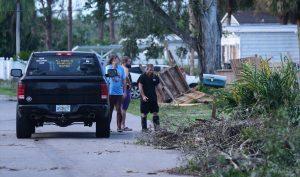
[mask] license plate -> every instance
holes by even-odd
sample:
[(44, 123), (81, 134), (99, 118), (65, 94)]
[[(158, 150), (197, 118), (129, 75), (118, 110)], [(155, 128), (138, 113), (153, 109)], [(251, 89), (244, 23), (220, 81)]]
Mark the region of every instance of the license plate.
[(71, 105), (56, 105), (56, 112), (70, 112), (71, 111), (70, 106)]

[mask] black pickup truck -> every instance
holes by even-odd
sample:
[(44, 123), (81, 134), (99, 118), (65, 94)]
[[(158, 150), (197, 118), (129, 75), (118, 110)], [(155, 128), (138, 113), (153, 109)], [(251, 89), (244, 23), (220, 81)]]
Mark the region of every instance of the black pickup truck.
[(37, 52), (32, 54), (28, 62), (25, 74), (22, 74), (22, 70), (16, 69), (11, 70), (11, 76), (20, 78), (18, 85), (17, 95), (18, 101), (16, 115), (16, 134), (17, 138), (30, 138), (35, 131), (35, 127), (43, 126), (45, 123), (55, 124), (62, 127), (68, 126), (74, 123), (82, 123), (86, 126), (91, 126), (96, 121), (96, 137), (107, 138), (110, 136), (108, 93), (107, 85), (103, 71), (103, 67), (100, 62), (95, 53), (87, 52), (67, 52)]

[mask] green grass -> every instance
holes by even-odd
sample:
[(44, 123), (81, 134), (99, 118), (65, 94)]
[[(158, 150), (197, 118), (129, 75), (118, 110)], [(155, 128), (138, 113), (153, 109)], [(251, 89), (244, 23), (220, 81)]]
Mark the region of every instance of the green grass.
[(16, 82), (8, 80), (0, 80), (0, 95), (15, 96), (16, 96)]
[(130, 103), (129, 107), (127, 111), (128, 112), (137, 116), (140, 116), (140, 100), (138, 99), (132, 99)]
[(0, 88), (0, 95), (15, 96), (16, 96), (16, 91), (14, 89), (8, 88)]
[[(160, 106), (159, 116), (160, 116), (162, 124), (166, 124), (171, 125), (170, 128), (175, 129), (180, 126), (187, 126), (195, 122), (196, 119), (209, 119), (211, 116), (211, 107), (210, 105), (202, 104), (198, 104), (200, 105), (190, 106), (184, 106), (186, 107), (180, 106), (169, 105), (167, 106)], [(136, 99), (138, 100), (132, 100), (129, 107), (128, 112), (135, 115), (140, 116), (140, 100)], [(152, 116), (153, 115), (151, 115), (147, 117), (151, 120)]]

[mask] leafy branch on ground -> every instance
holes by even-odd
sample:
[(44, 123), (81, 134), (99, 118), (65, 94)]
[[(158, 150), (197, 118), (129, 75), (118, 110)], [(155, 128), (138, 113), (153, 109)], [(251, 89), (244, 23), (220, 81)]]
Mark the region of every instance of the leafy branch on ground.
[(183, 126), (176, 123), (173, 118), (165, 117), (162, 130), (158, 132), (153, 132), (145, 133), (140, 137), (138, 142), (166, 149), (180, 149), (184, 154), (184, 165), (169, 171), (173, 173), (188, 174), (202, 176), (254, 176), (300, 176), (300, 130), (299, 126), (300, 112), (300, 101), (299, 86), (297, 82), (297, 71), (292, 62), (288, 59), (283, 61), (280, 68), (270, 68), (268, 62), (263, 60), (258, 68), (251, 65), (244, 65), (241, 79), (228, 88), (222, 90), (214, 91), (219, 112), (218, 119), (206, 120), (199, 119)]

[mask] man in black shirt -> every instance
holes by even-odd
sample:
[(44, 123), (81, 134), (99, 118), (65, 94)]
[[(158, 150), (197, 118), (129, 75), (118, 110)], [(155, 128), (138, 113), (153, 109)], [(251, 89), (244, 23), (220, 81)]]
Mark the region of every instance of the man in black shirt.
[(140, 76), (138, 80), (138, 84), (141, 96), (141, 105), (140, 103), (141, 118), (142, 130), (147, 130), (147, 116), (148, 112), (153, 113), (153, 120), (154, 128), (156, 131), (159, 127), (159, 117), (158, 115), (159, 109), (157, 101), (157, 97), (155, 89), (156, 87), (159, 83), (159, 79), (154, 73), (154, 68), (152, 64), (148, 64), (146, 68), (146, 69), (145, 73)]

